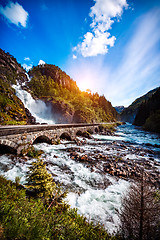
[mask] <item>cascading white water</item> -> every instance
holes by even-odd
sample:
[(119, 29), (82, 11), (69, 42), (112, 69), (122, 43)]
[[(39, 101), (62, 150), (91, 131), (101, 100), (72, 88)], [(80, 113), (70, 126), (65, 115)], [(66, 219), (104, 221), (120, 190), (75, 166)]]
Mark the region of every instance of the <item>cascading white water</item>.
[[(100, 157), (99, 161), (95, 159), (94, 154), (101, 153), (109, 159), (112, 159), (112, 156), (121, 156), (124, 161), (128, 159), (133, 161), (133, 165), (136, 159), (139, 159), (140, 164), (145, 160), (153, 162), (160, 162), (160, 148), (155, 147), (160, 145), (160, 140), (159, 135), (148, 133), (138, 129), (131, 125), (127, 124), (123, 126), (119, 126), (115, 136), (106, 136), (94, 135), (94, 139), (86, 139), (85, 144), (81, 146), (77, 146), (75, 142), (62, 141), (60, 145), (52, 145), (45, 143), (34, 144), (35, 149), (44, 151), (44, 153), (41, 157), (47, 164), (47, 170), (54, 176), (54, 180), (61, 183), (66, 190), (67, 188), (69, 192), (66, 199), (72, 208), (77, 208), (79, 213), (85, 216), (96, 223), (99, 222), (105, 226), (107, 230), (111, 233), (117, 229), (119, 223), (119, 219), (117, 214), (121, 207), (121, 197), (126, 194), (131, 182), (123, 179), (118, 179), (114, 176), (112, 176), (105, 172), (101, 165), (105, 166), (105, 162)], [(28, 168), (34, 159), (29, 159), (26, 161), (19, 161), (16, 157), (13, 160), (13, 156), (1, 155), (0, 174), (13, 181), (14, 181), (16, 176), (21, 177), (21, 184), (26, 184), (26, 176)], [(80, 156), (85, 155), (90, 155), (95, 163), (90, 169), (90, 163), (81, 161), (72, 158), (69, 150), (77, 152)], [(143, 148), (143, 143), (151, 143), (151, 140), (154, 145)], [(160, 166), (156, 164), (157, 172)], [(79, 141), (83, 141), (83, 139), (79, 137)], [(95, 141), (95, 137), (99, 139), (99, 141)], [(152, 157), (155, 161), (151, 161)], [(136, 148), (138, 151), (134, 152)]]
[(31, 94), (24, 90), (23, 91), (20, 85), (14, 85), (12, 86), (16, 91), (16, 96), (21, 99), (21, 100), (26, 108), (29, 110), (33, 117), (35, 117), (36, 121), (36, 122), (41, 123), (53, 124), (55, 123), (53, 119), (53, 115), (51, 111), (51, 108), (44, 103), (43, 101), (39, 100), (34, 100), (31, 95)]
[(25, 74), (29, 83), (30, 79), (31, 81), (31, 77), (29, 77), (28, 73), (25, 73)]

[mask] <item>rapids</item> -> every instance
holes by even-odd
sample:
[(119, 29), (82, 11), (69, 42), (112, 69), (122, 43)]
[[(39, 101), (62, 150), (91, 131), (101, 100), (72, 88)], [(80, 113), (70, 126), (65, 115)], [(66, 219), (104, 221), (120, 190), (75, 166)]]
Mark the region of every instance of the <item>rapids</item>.
[[(115, 136), (93, 135), (93, 139), (85, 139), (79, 138), (79, 141), (84, 143), (77, 147), (77, 143), (63, 140), (60, 145), (51, 145), (44, 143), (35, 144), (35, 149), (41, 149), (45, 152), (41, 156), (46, 164), (48, 171), (52, 174), (54, 181), (63, 185), (63, 187), (69, 191), (66, 201), (74, 208), (77, 208), (79, 213), (84, 215), (90, 220), (103, 224), (110, 233), (117, 229), (118, 225), (118, 212), (121, 206), (121, 197), (125, 194), (130, 185), (130, 179), (125, 180), (111, 175), (104, 171), (104, 163), (100, 158), (96, 161), (96, 154), (108, 156), (106, 158), (114, 160), (117, 156), (124, 160), (130, 159), (129, 160), (137, 163), (137, 158), (141, 165), (145, 161), (152, 162), (152, 166), (155, 164), (154, 168), (156, 172), (160, 170), (160, 165), (156, 164), (156, 162), (160, 162), (160, 135), (146, 132), (129, 124), (118, 126)], [(16, 176), (21, 177), (21, 184), (25, 184), (26, 179), (25, 178), (28, 168), (35, 159), (17, 157), (13, 155), (5, 154), (0, 156), (0, 174), (13, 181), (14, 181)], [(34, 100), (30, 94), (18, 85), (13, 86), (16, 91), (16, 95), (21, 99), (25, 106), (31, 113), (35, 117), (37, 122), (52, 124), (54, 123), (51, 109), (43, 102), (39, 100)], [(69, 151), (71, 148), (77, 149), (79, 156), (84, 154), (91, 157), (92, 167), (89, 162), (81, 162), (72, 157)]]
[[(52, 175), (56, 183), (61, 183), (65, 189), (68, 189), (69, 193), (66, 199), (72, 208), (77, 208), (79, 213), (85, 216), (89, 219), (102, 224), (112, 233), (118, 227), (118, 218), (117, 211), (119, 211), (121, 206), (121, 198), (127, 191), (130, 184), (130, 180), (126, 180), (114, 177), (103, 171), (102, 167), (104, 163), (100, 160), (96, 161), (91, 168), (88, 163), (78, 161), (72, 158), (69, 151), (72, 148), (79, 149), (79, 155), (90, 154), (96, 155), (98, 153), (106, 155), (109, 157), (122, 155), (123, 159), (130, 159), (131, 161), (135, 161), (135, 159), (151, 161), (151, 156), (156, 162), (160, 162), (160, 142), (159, 135), (148, 133), (138, 129), (131, 125), (127, 124), (123, 126), (119, 126), (115, 136), (106, 136), (94, 135), (94, 139), (85, 139), (79, 138), (79, 141), (86, 142), (79, 146), (74, 142), (62, 140), (60, 145), (50, 145), (46, 143), (40, 143), (34, 145), (36, 149), (42, 149), (45, 153), (41, 156), (46, 164), (48, 170)], [(21, 184), (25, 184), (25, 177), (28, 167), (34, 159), (27, 159), (27, 161), (15, 156), (6, 154), (1, 156), (0, 169), (0, 174), (14, 181), (16, 176), (21, 176)], [(138, 152), (132, 151), (135, 148), (139, 148)], [(121, 144), (125, 145), (127, 147), (122, 149)], [(152, 151), (152, 154), (149, 154), (148, 151)]]

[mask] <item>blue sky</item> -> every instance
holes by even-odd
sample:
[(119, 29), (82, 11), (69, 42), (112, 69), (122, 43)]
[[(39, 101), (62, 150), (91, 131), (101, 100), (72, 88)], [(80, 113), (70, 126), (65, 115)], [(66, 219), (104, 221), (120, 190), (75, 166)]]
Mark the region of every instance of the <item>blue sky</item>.
[(27, 69), (40, 63), (44, 62), (57, 65), (74, 79), (77, 83), (81, 90), (90, 89), (94, 92), (102, 93), (111, 102), (113, 106), (120, 105), (128, 106), (138, 97), (144, 94), (154, 88), (160, 86), (160, 1), (156, 0), (152, 1), (148, 0), (34, 0), (14, 1), (0, 0), (0, 47), (7, 52), (9, 52)]

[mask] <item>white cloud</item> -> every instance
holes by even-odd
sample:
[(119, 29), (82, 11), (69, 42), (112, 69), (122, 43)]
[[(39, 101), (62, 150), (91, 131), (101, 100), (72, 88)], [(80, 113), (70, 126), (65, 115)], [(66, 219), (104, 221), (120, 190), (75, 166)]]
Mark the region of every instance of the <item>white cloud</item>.
[(43, 60), (39, 60), (39, 61), (38, 65), (42, 65), (46, 64)]
[(135, 21), (129, 30), (130, 36), (125, 35), (128, 39), (128, 43), (126, 37), (124, 45), (122, 42), (124, 38), (120, 40), (121, 50), (117, 44), (115, 47), (115, 51), (111, 53), (110, 57), (114, 60), (107, 64), (108, 60), (104, 55), (99, 58), (84, 58), (86, 59), (79, 58), (73, 64), (73, 60), (69, 65), (67, 71), (77, 83), (81, 89), (85, 86), (93, 91), (104, 95), (111, 102), (113, 106), (120, 105), (128, 106), (130, 104), (138, 97), (143, 95), (152, 89), (160, 86), (160, 50), (159, 46), (160, 40), (160, 9), (152, 9), (152, 10), (138, 18)]
[(93, 0), (96, 2), (94, 6), (92, 7), (91, 8), (90, 16), (94, 18), (96, 22), (104, 21), (108, 18), (111, 18), (119, 16), (119, 17), (121, 16), (123, 12), (123, 8), (125, 7), (126, 9), (128, 6), (126, 0)]
[(31, 64), (28, 65), (24, 63), (23, 65), (22, 63), (23, 68), (27, 71), (28, 71), (34, 66)]
[(75, 59), (77, 59), (77, 56), (73, 54), (72, 58)]
[(119, 102), (122, 106), (122, 104), (126, 106), (132, 102), (138, 97), (146, 93), (150, 90), (160, 85), (160, 53), (159, 49), (160, 35), (160, 9), (154, 9), (137, 20), (137, 28), (134, 35), (132, 36), (131, 40), (126, 47), (125, 52), (123, 58), (118, 67), (114, 69), (114, 71), (110, 71), (108, 78), (108, 86), (107, 90), (105, 94), (111, 101), (115, 106)]
[(76, 51), (80, 53), (83, 57), (96, 56), (99, 54), (105, 55), (108, 51), (108, 47), (113, 47), (116, 39), (115, 36), (110, 36), (110, 34), (107, 30), (111, 29), (111, 25), (114, 23), (115, 19), (121, 16), (124, 8), (128, 8), (128, 4), (127, 4), (126, 0), (94, 0), (95, 4), (91, 9), (89, 16), (92, 18), (92, 22), (90, 26), (91, 30), (84, 35), (84, 37), (83, 41), (73, 48), (73, 51)]
[(10, 22), (18, 26), (20, 26), (20, 25), (25, 28), (27, 27), (27, 20), (29, 15), (27, 11), (25, 11), (23, 7), (18, 3), (9, 2), (7, 6), (6, 4), (6, 7), (2, 7), (4, 6), (0, 5), (0, 13)]
[(25, 57), (24, 60), (26, 61), (30, 61), (30, 58), (29, 57)]

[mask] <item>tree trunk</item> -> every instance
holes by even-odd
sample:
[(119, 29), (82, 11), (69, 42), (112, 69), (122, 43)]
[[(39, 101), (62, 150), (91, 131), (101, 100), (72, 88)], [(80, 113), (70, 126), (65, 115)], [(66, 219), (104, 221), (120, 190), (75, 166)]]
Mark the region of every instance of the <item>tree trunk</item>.
[(142, 240), (143, 238), (143, 222), (144, 208), (144, 194), (143, 183), (143, 179), (142, 177), (141, 191), (141, 199), (140, 214), (140, 223), (139, 236), (139, 240)]

